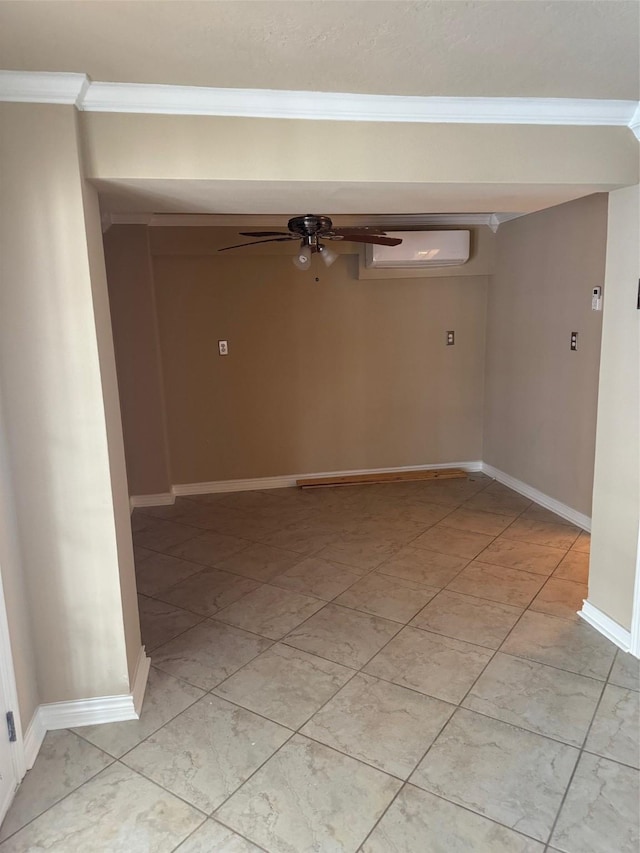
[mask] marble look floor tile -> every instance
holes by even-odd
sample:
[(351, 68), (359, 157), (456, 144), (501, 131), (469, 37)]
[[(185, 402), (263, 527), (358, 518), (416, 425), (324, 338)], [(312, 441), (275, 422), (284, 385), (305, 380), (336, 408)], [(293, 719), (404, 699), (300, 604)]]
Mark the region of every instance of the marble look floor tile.
[(472, 532), (468, 530), (460, 530), (444, 526), (440, 524), (431, 528), (413, 541), (412, 546), (427, 549), (451, 556), (471, 560), (481, 552), (492, 542), (493, 537), (487, 534)]
[(211, 567), (216, 567), (220, 561), (240, 552), (250, 544), (246, 540), (212, 531), (204, 533), (198, 531), (198, 535), (184, 542), (171, 547), (169, 551), (173, 556)]
[[(381, 542), (388, 543), (387, 554), (392, 554), (406, 543), (414, 539), (429, 526), (424, 523), (401, 517), (391, 518), (388, 512), (375, 514), (363, 522), (357, 522), (350, 526), (345, 536), (350, 540), (357, 537), (364, 541), (369, 540), (365, 549), (360, 548), (358, 562), (368, 564), (359, 566), (362, 572), (366, 569), (375, 568), (379, 563), (378, 557)], [(347, 550), (355, 567), (355, 561), (352, 555), (356, 548), (355, 544), (351, 543)], [(377, 550), (373, 548), (372, 542), (378, 542)]]
[(231, 830), (212, 819), (208, 819), (185, 841), (176, 849), (174, 853), (263, 853), (262, 849), (253, 844)]
[(501, 651), (518, 657), (522, 657), (601, 680), (606, 680), (616, 652), (615, 646), (592, 627), (581, 620), (571, 621), (529, 610), (524, 615), (502, 646)]
[(365, 534), (356, 534), (348, 536), (340, 537), (319, 552), (318, 557), (347, 565), (354, 569), (359, 570), (360, 574), (375, 568), (399, 550), (401, 546), (398, 542)]
[(640, 691), (640, 661), (631, 654), (618, 650), (609, 679), (611, 683), (634, 690)]
[(554, 847), (566, 853), (635, 853), (640, 846), (639, 811), (640, 794), (637, 770), (583, 752), (550, 842)]
[(290, 569), (274, 578), (271, 584), (325, 600), (331, 600), (353, 584), (361, 576), (359, 572), (355, 572), (344, 565), (334, 563), (318, 557), (310, 557), (304, 559)]
[(556, 579), (552, 577), (547, 581), (529, 607), (533, 610), (552, 615), (573, 620), (577, 618), (577, 613), (581, 608), (588, 594), (587, 584), (573, 582), (568, 580)]
[(361, 848), (363, 853), (471, 853), (543, 853), (543, 845), (494, 822), (410, 785), (406, 785)]
[(493, 564), (547, 576), (551, 575), (567, 552), (563, 549), (512, 540), (508, 538), (509, 528), (502, 536), (497, 539), (483, 552), (481, 561)]
[(589, 566), (590, 557), (588, 553), (577, 551), (572, 549), (568, 551), (554, 572), (552, 577), (558, 579), (563, 579), (585, 584), (588, 582)]
[(80, 727), (73, 730), (81, 737), (113, 756), (119, 758), (203, 696), (204, 691), (152, 667), (151, 666), (140, 719)]
[(236, 601), (259, 587), (261, 582), (216, 569), (207, 569), (158, 594), (166, 602), (203, 616), (211, 616), (219, 610)]
[(596, 680), (533, 662), (509, 656), (499, 652), (480, 677), (463, 703), (464, 707), (503, 721), (575, 746), (581, 747), (603, 688), (602, 683)]
[(488, 535), (494, 537), (502, 533), (511, 523), (509, 518), (502, 515), (474, 510), (461, 507), (443, 518), (441, 522), (441, 526), (451, 527), (456, 529)]
[(205, 690), (210, 690), (266, 649), (271, 645), (270, 641), (222, 623), (206, 620), (155, 651), (153, 657), (154, 666)]
[(519, 515), (531, 505), (531, 502), (527, 499), (514, 493), (506, 494), (491, 493), (487, 488), (481, 492), (465, 501), (463, 505), (465, 509), (478, 510), (506, 516), (513, 518)]
[(216, 808), (270, 756), (287, 740), (291, 732), (287, 729), (215, 696), (208, 695), (198, 701), (122, 758), (124, 763), (201, 810), (209, 813)]
[(459, 804), (541, 841), (547, 840), (579, 755), (577, 749), (490, 718), (460, 708), (455, 714), (410, 779), (413, 784)]
[(4, 840), (74, 790), (100, 772), (113, 761), (112, 757), (83, 740), (70, 731), (60, 730), (47, 733), (33, 768), (28, 771), (21, 784), (0, 829), (0, 840)]
[(334, 603), (405, 624), (421, 607), (433, 598), (437, 590), (406, 580), (374, 572), (360, 579), (345, 592), (335, 599)]
[(168, 505), (150, 506), (134, 510), (134, 517), (146, 516), (158, 519), (180, 522), (187, 520), (197, 511), (197, 506), (191, 501), (182, 497), (176, 497), (175, 503)]
[(402, 779), (407, 778), (453, 712), (454, 706), (397, 685), (363, 674), (358, 674), (329, 701), (302, 729), (301, 733)]
[(176, 545), (196, 536), (199, 532), (196, 528), (174, 522), (149, 518), (149, 523), (145, 524), (144, 528), (133, 533), (133, 541), (135, 546), (149, 549), (158, 552), (163, 552)]
[(366, 667), (365, 672), (451, 703), (458, 704), (491, 658), (491, 653), (479, 647), (457, 640), (426, 632), (416, 628), (405, 627)]
[(583, 530), (576, 541), (572, 546), (572, 550), (579, 551), (585, 553), (590, 553), (590, 534)]
[(547, 522), (557, 524), (563, 524), (574, 528), (574, 524), (549, 510), (537, 504), (533, 503), (522, 513), (522, 518), (528, 518), (535, 519), (539, 521)]
[(255, 774), (218, 812), (219, 819), (267, 850), (283, 853), (299, 853), (303, 851), (350, 851), (354, 853), (394, 797), (401, 783), (385, 774), (306, 738), (296, 735)]
[(560, 524), (535, 518), (521, 516), (514, 521), (504, 533), (504, 537), (512, 540), (555, 547), (566, 550), (576, 541), (581, 529), (565, 524)]
[(155, 553), (152, 557), (145, 559), (136, 569), (136, 583), (138, 592), (144, 595), (153, 597), (183, 580), (201, 571), (202, 566), (164, 554)]
[(276, 644), (217, 687), (214, 692), (220, 696), (291, 728), (297, 729), (353, 676), (353, 670), (333, 662), (282, 644)]
[(192, 523), (224, 535), (251, 541), (256, 541), (274, 532), (278, 527), (278, 523), (272, 519), (263, 517), (254, 511), (242, 511), (222, 506), (217, 506), (210, 508), (204, 509)]
[(145, 559), (153, 555), (157, 552), (138, 546), (134, 546), (134, 560), (136, 567)]
[(157, 519), (155, 519), (150, 515), (144, 512), (140, 509), (134, 509), (130, 518), (132, 534), (134, 534), (146, 529), (151, 529), (158, 526)]
[(585, 747), (589, 751), (602, 756), (640, 769), (640, 693), (629, 689), (607, 684), (589, 733)]
[(420, 489), (414, 490), (412, 497), (444, 506), (455, 507), (470, 499), (484, 489), (487, 484), (483, 482), (458, 479), (445, 481), (433, 482), (425, 482)]
[(378, 573), (398, 577), (434, 588), (441, 588), (447, 585), (464, 567), (468, 561), (464, 558), (449, 556), (425, 549), (408, 546), (399, 551), (389, 560), (385, 562), (377, 569)]
[(138, 599), (139, 614), (142, 640), (148, 654), (160, 645), (172, 639), (200, 622), (202, 617), (160, 601), (140, 595)]
[(443, 590), (414, 617), (410, 625), (429, 631), (491, 648), (497, 649), (522, 614), (522, 609), (508, 605), (491, 602), (447, 590)]
[(33, 853), (46, 850), (50, 853), (86, 853), (90, 851), (108, 851), (112, 853), (171, 853), (177, 845), (202, 823), (203, 814), (121, 764), (114, 763), (57, 804), (0, 846), (2, 853)]
[(233, 604), (219, 611), (213, 618), (274, 640), (282, 638), (290, 631), (324, 606), (324, 602), (315, 598), (268, 585), (263, 585)]
[(451, 581), (447, 584), (447, 589), (453, 591), (500, 603), (522, 608), (527, 607), (546, 581), (544, 576), (509, 568), (478, 562), (474, 562), (469, 565)]
[(295, 565), (303, 559), (302, 555), (291, 551), (287, 551), (262, 544), (252, 544), (242, 551), (218, 563), (218, 568), (260, 581), (267, 582)]
[(423, 530), (439, 522), (450, 514), (451, 508), (408, 497), (397, 500), (393, 507), (383, 512), (383, 518), (394, 524), (408, 520), (417, 523)]
[(356, 669), (364, 665), (400, 628), (398, 623), (342, 607), (329, 604), (288, 635), (285, 640), (286, 644)]
[(260, 541), (273, 547), (298, 553), (304, 555), (316, 554), (334, 541), (339, 535), (334, 528), (320, 525), (312, 522), (304, 524), (296, 523), (270, 533), (262, 537)]

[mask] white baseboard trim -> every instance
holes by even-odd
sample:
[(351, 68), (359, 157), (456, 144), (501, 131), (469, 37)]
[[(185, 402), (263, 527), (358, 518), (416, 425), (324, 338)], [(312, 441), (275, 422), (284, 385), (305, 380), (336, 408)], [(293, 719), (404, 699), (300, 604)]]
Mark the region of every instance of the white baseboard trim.
[(359, 469), (324, 472), (304, 473), (272, 477), (218, 481), (173, 485), (173, 495), (182, 496), (230, 492), (274, 489), (294, 487), (299, 479), (349, 476), (354, 475), (391, 473), (400, 473), (406, 471), (423, 471), (444, 468), (461, 468), (469, 472), (481, 470), (482, 463), (478, 461), (466, 461), (462, 462), (444, 462), (431, 464), (369, 469)]
[(631, 632), (624, 628), (588, 601), (584, 600), (582, 609), (578, 613), (578, 615), (612, 642), (625, 652), (630, 652), (631, 648)]
[(171, 505), (175, 503), (175, 494), (170, 492), (153, 494), (133, 496), (130, 497), (130, 506), (132, 510), (137, 507), (145, 507), (154, 506)]
[(97, 697), (90, 699), (41, 704), (36, 710), (25, 734), (24, 741), (25, 766), (30, 769), (35, 761), (47, 731), (71, 728), (96, 724), (117, 722), (138, 719), (142, 705), (150, 666), (150, 659), (146, 656), (144, 647), (141, 647), (132, 684), (132, 692), (127, 694)]
[(25, 766), (27, 770), (31, 769), (36, 759), (47, 731), (43, 723), (40, 713), (40, 706), (35, 711), (24, 735), (23, 746)]
[(515, 491), (588, 532), (591, 530), (591, 518), (545, 494), (533, 487), (483, 462), (481, 468), (483, 472), (509, 488)]
[(144, 645), (140, 650), (132, 682), (132, 698), (134, 711), (137, 719), (139, 718), (141, 711), (149, 675), (151, 660), (146, 654)]

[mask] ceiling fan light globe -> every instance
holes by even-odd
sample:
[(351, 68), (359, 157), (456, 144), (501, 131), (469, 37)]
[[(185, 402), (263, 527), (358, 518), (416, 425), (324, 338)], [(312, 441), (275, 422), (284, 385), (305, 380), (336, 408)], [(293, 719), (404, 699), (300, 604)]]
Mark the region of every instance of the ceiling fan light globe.
[(325, 265), (329, 267), (337, 260), (338, 254), (326, 246), (322, 246), (320, 251), (320, 255)]
[(311, 247), (305, 246), (297, 252), (293, 259), (294, 266), (301, 270), (306, 270), (310, 268), (311, 260)]

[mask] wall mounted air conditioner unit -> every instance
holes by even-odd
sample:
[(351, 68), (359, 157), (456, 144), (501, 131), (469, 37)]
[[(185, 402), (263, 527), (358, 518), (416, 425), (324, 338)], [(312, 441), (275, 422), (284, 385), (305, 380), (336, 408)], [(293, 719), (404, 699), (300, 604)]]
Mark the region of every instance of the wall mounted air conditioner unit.
[(465, 264), (468, 260), (470, 251), (470, 232), (466, 230), (444, 230), (440, 231), (430, 231), (388, 232), (389, 236), (400, 237), (404, 241), (400, 245), (393, 247), (367, 244), (365, 248), (365, 264), (367, 268), (432, 268)]

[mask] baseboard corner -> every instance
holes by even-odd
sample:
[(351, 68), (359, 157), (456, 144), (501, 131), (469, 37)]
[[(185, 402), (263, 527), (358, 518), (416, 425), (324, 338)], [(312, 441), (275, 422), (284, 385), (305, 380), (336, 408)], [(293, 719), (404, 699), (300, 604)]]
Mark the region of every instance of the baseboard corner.
[(33, 766), (41, 747), (47, 731), (42, 718), (41, 709), (38, 705), (28, 725), (24, 735), (23, 744), (24, 759), (26, 770), (30, 770)]
[(175, 502), (175, 495), (172, 490), (171, 492), (153, 494), (137, 495), (130, 496), (130, 507), (131, 511), (136, 508), (173, 505)]
[(138, 718), (141, 712), (149, 675), (151, 660), (146, 654), (144, 644), (140, 650), (133, 679), (131, 686), (131, 692), (134, 710)]
[(483, 462), (482, 468), (483, 473), (548, 510), (590, 533), (591, 527), (591, 518), (567, 505), (555, 499), (524, 482), (519, 480), (487, 463)]
[(593, 627), (600, 633), (625, 652), (631, 652), (631, 632), (620, 625), (614, 620), (592, 604), (588, 600), (584, 600), (582, 609), (577, 613), (581, 618)]

